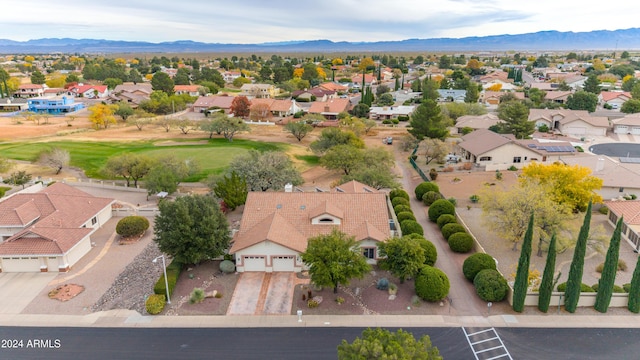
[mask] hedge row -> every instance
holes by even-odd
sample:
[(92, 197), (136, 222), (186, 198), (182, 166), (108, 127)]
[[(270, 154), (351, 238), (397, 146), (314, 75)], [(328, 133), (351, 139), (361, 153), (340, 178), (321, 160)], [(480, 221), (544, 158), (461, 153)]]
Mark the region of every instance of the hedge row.
[(483, 301), (496, 302), (502, 301), (506, 296), (508, 291), (508, 285), (506, 279), (497, 271), (495, 259), (491, 256), (485, 253), (476, 253), (466, 258), (463, 264), (463, 274), (468, 280), (472, 281), (478, 295)]
[(448, 294), (450, 287), (450, 283), (446, 274), (440, 269), (430, 266), (425, 265), (416, 276), (414, 285), (416, 293), (421, 299), (432, 302), (444, 299)]
[[(171, 296), (173, 292), (177, 282), (179, 276), (182, 270), (183, 265), (174, 260), (166, 269), (168, 283), (169, 289), (169, 296)], [(156, 283), (154, 287), (154, 293), (160, 295), (166, 296), (166, 288), (165, 283), (164, 272)]]

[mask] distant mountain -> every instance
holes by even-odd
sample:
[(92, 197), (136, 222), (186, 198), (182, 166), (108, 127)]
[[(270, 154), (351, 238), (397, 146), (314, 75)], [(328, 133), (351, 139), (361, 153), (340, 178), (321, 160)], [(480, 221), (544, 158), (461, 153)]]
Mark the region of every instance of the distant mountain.
[(205, 43), (186, 40), (156, 43), (137, 41), (127, 41), (88, 39), (52, 38), (31, 40), (22, 42), (4, 39), (0, 39), (0, 53), (48, 53), (53, 52), (76, 53), (113, 53), (148, 52), (171, 53), (198, 52), (256, 52), (260, 53), (305, 52), (407, 52), (430, 51), (458, 51), (557, 50), (633, 50), (640, 49), (640, 28), (609, 31), (605, 30), (586, 32), (569, 32), (547, 31), (515, 35), (501, 35), (478, 37), (452, 38), (410, 39), (399, 41), (359, 42), (334, 42), (329, 40), (291, 41), (255, 44), (235, 44)]

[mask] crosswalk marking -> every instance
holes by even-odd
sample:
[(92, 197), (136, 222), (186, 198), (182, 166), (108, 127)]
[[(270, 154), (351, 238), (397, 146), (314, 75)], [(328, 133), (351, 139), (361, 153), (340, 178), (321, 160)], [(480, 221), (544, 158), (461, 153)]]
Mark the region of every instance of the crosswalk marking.
[[(508, 359), (513, 360), (511, 356), (495, 329), (496, 328), (491, 328), (468, 332), (464, 326), (463, 331), (476, 360)], [(468, 330), (474, 330), (472, 327)]]

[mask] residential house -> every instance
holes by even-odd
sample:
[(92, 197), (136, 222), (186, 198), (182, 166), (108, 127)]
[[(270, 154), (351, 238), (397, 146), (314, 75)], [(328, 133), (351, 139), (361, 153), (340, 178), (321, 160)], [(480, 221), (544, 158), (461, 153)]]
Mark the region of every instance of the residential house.
[(173, 78), (177, 73), (178, 69), (174, 68), (167, 68), (163, 66), (162, 68), (161, 66), (161, 72), (165, 73), (166, 74), (170, 77)]
[(111, 218), (114, 199), (96, 197), (65, 184), (57, 182), (36, 192), (22, 192), (12, 195), (0, 202), (0, 272), (66, 272), (92, 249), (91, 235)]
[(150, 96), (153, 91), (151, 83), (140, 83), (136, 84), (132, 83), (126, 83), (124, 84), (117, 85), (109, 95), (109, 99), (113, 102), (119, 102), (121, 101), (129, 103), (134, 109), (142, 102), (150, 99)]
[(508, 71), (496, 71), (477, 77), (477, 81), (482, 84), (484, 89), (486, 84), (495, 83), (499, 83), (504, 84), (509, 83), (513, 83), (513, 80), (508, 78)]
[(16, 92), (14, 93), (14, 97), (19, 98), (24, 98), (37, 97), (44, 96), (44, 92), (47, 86), (40, 84), (20, 84)]
[(512, 135), (501, 135), (485, 129), (479, 129), (461, 137), (462, 142), (456, 144), (459, 150), (455, 153), (460, 153), (463, 161), (471, 162), (477, 167), (483, 167), (486, 171), (505, 170), (511, 167), (521, 168), (532, 162), (552, 163), (564, 156), (574, 156), (576, 152), (575, 148), (569, 142), (555, 142), (538, 139), (515, 140)]
[(572, 76), (566, 77), (563, 79), (565, 83), (575, 91), (576, 91), (583, 88), (584, 86), (584, 82), (588, 78), (582, 75), (574, 75)]
[(103, 98), (107, 97), (109, 93), (107, 85), (92, 85), (78, 84), (67, 89), (67, 94), (72, 96), (81, 97), (89, 99), (99, 98)]
[(338, 116), (341, 112), (345, 112), (349, 111), (351, 107), (350, 100), (342, 98), (338, 98), (323, 102), (319, 102), (317, 101), (312, 103), (307, 113), (315, 114), (319, 114), (324, 116), (328, 120), (337, 120)]
[(28, 108), (27, 100), (19, 98), (13, 98), (15, 99), (7, 98), (2, 98), (0, 101), (0, 112), (14, 112), (18, 111), (27, 110)]
[(212, 96), (201, 96), (197, 99), (193, 105), (193, 112), (203, 113), (208, 109), (213, 108), (222, 109), (225, 113), (229, 114), (233, 100), (236, 97), (225, 95), (216, 95)]
[(251, 102), (251, 111), (257, 106), (266, 106), (271, 116), (278, 117), (283, 117), (292, 115), (302, 110), (302, 108), (298, 106), (295, 100), (287, 100), (265, 99), (252, 99)]
[(330, 192), (250, 192), (247, 197), (239, 230), (233, 239), (230, 251), (235, 257), (237, 272), (257, 271), (262, 272), (298, 272), (308, 268), (303, 262), (300, 255), (306, 250), (309, 237), (327, 234), (336, 229), (354, 237), (369, 263), (375, 264), (379, 258), (378, 244), (395, 235), (389, 204), (386, 194), (362, 185), (344, 184)]
[(520, 100), (524, 100), (525, 96), (523, 92), (519, 92), (487, 91), (486, 90), (481, 92), (479, 98), (479, 102), (485, 105), (490, 106), (495, 106), (499, 105), (501, 97), (507, 94), (513, 94), (516, 98)]
[(640, 196), (640, 165), (636, 164), (617, 162), (609, 157), (602, 155), (584, 154), (584, 155), (572, 157), (565, 157), (560, 160), (567, 165), (578, 165), (590, 168), (593, 176), (597, 177), (603, 180), (603, 186), (596, 192), (604, 199), (617, 199), (632, 194)]
[(27, 101), (28, 110), (36, 113), (46, 113), (51, 115), (55, 115), (75, 112), (85, 107), (83, 103), (75, 103), (74, 98), (69, 96), (60, 96), (51, 98), (47, 97), (30, 98)]
[(609, 224), (615, 227), (619, 218), (623, 216), (622, 233), (621, 231), (622, 238), (628, 242), (635, 250), (635, 252), (640, 252), (640, 200), (626, 200), (622, 201), (605, 201), (604, 204), (609, 210), (608, 217)]
[(456, 102), (461, 103), (465, 101), (466, 94), (466, 90), (452, 89), (438, 89), (439, 96), (437, 100), (439, 102)]
[(547, 91), (545, 94), (544, 100), (556, 103), (565, 104), (567, 101), (568, 97), (572, 95), (574, 91), (557, 91), (553, 90), (551, 91)]
[(329, 91), (332, 91), (336, 93), (346, 93), (349, 89), (349, 87), (335, 82), (326, 82), (318, 85), (319, 88)]
[(608, 104), (611, 108), (615, 110), (619, 110), (626, 101), (627, 101), (633, 98), (630, 92), (620, 91), (602, 91), (598, 96), (598, 103), (602, 105)]
[(386, 107), (373, 106), (370, 108), (369, 115), (370, 119), (377, 120), (381, 120), (396, 119), (400, 116), (404, 116), (409, 117), (415, 110), (416, 106), (412, 105), (409, 106), (403, 105), (399, 106), (384, 106)]
[(336, 91), (320, 87), (315, 87), (311, 89), (299, 90), (293, 91), (291, 95), (295, 99), (301, 102), (309, 102), (316, 101), (325, 102), (336, 97)]
[(492, 88), (499, 86), (499, 91), (514, 91), (520, 87), (515, 85), (514, 86), (513, 82), (506, 82), (499, 79), (494, 79), (492, 80), (487, 82), (483, 84), (482, 85), (483, 89), (487, 89)]
[(227, 83), (231, 83), (236, 79), (242, 76), (240, 71), (225, 71), (221, 73), (221, 74), (226, 84)]
[(242, 96), (246, 96), (249, 100), (257, 98), (274, 98), (277, 94), (277, 90), (275, 86), (271, 84), (243, 84), (240, 90), (242, 91), (237, 95)]
[(536, 122), (536, 129), (545, 124), (550, 129), (567, 136), (575, 136), (579, 137), (590, 136), (606, 136), (606, 132), (610, 127), (609, 122), (607, 117), (592, 116), (585, 110), (551, 109), (530, 109), (528, 120)]
[(193, 97), (197, 97), (201, 95), (199, 91), (200, 87), (199, 85), (174, 85), (174, 92), (176, 95), (187, 94)]
[(628, 114), (621, 118), (613, 119), (611, 121), (613, 128), (613, 132), (617, 134), (625, 134), (640, 135), (640, 113), (635, 113), (633, 114)]
[[(363, 78), (362, 74), (356, 74), (351, 77), (351, 82), (355, 88), (363, 88), (362, 82)], [(369, 86), (376, 85), (377, 83), (377, 77), (371, 74), (365, 74), (364, 79), (365, 83), (364, 86)]]
[(53, 97), (63, 95), (67, 93), (67, 90), (63, 88), (45, 88), (43, 97)]
[(548, 92), (549, 91), (555, 91), (559, 88), (560, 84), (556, 83), (544, 82), (535, 82), (530, 84), (530, 88), (534, 88), (539, 90)]
[(503, 120), (499, 119), (496, 114), (488, 113), (483, 115), (466, 115), (459, 117), (456, 121), (454, 126), (457, 130), (456, 133), (461, 134), (464, 128), (470, 128), (474, 130), (484, 129), (488, 129), (492, 126), (496, 125), (499, 123), (503, 122)]

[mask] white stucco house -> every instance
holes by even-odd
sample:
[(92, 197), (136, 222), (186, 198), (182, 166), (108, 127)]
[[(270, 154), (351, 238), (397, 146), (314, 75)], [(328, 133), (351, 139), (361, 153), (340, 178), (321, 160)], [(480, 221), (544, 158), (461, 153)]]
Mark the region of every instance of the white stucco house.
[(627, 134), (640, 135), (640, 113), (636, 113), (632, 114), (628, 114), (624, 117), (611, 120), (612, 124), (613, 132), (617, 134)]
[(377, 244), (386, 240), (395, 235), (391, 221), (389, 203), (386, 194), (354, 181), (337, 187), (329, 192), (249, 192), (239, 229), (232, 241), (230, 253), (235, 255), (237, 272), (299, 272), (306, 268), (299, 255), (307, 249), (307, 241), (311, 237), (330, 233), (333, 229), (337, 229), (355, 238), (369, 263), (375, 264), (379, 257)]
[(55, 183), (36, 192), (27, 191), (14, 194), (0, 202), (0, 272), (66, 272), (91, 250), (91, 235), (111, 218), (114, 199), (95, 197), (63, 183)]

